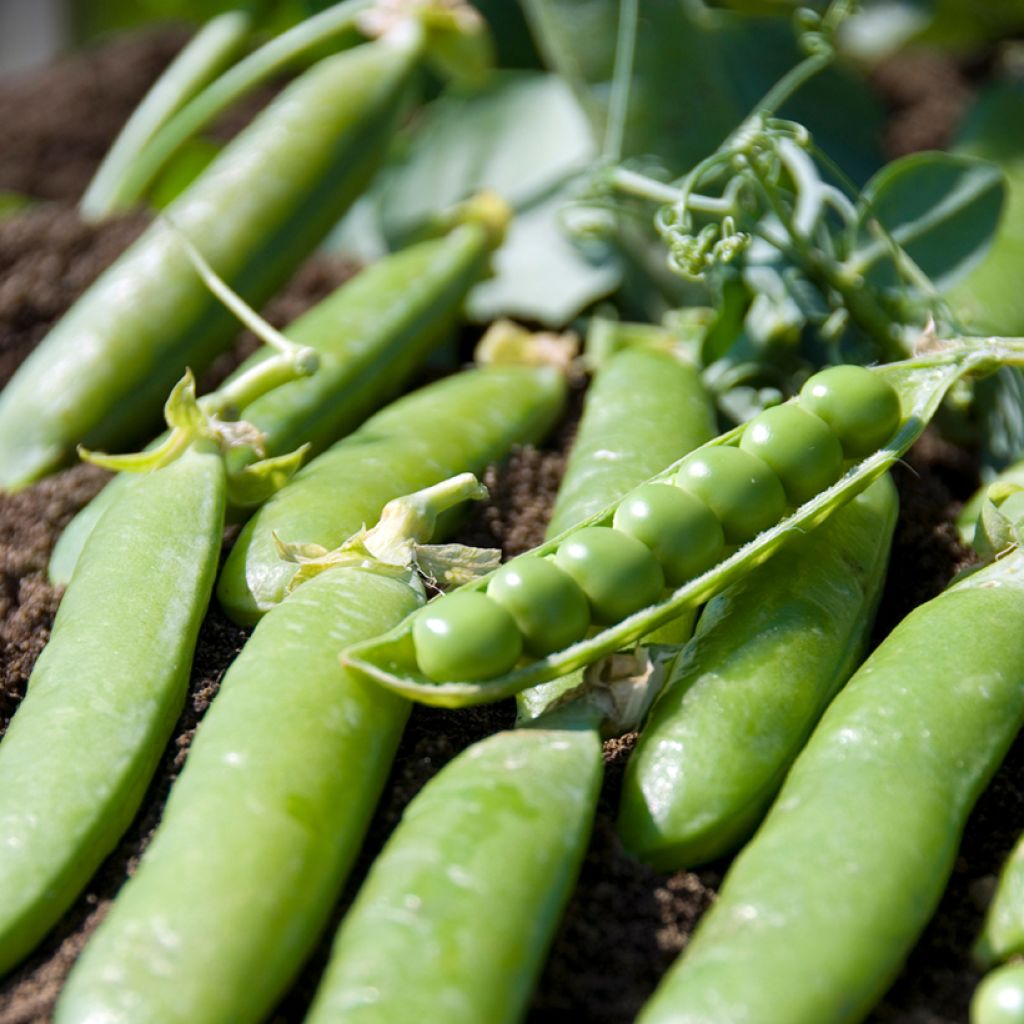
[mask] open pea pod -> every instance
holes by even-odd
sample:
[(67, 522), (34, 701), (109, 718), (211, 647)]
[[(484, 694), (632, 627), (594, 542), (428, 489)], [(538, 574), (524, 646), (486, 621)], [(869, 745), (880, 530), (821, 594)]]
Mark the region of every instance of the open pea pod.
[[(451, 707), (467, 706), (499, 700), (581, 668), (613, 652), (636, 644), (642, 637), (710, 597), (771, 556), (790, 539), (818, 525), (896, 463), (921, 434), (950, 387), (965, 375), (991, 372), (1000, 365), (1024, 365), (1024, 339), (966, 339), (928, 346), (928, 351), (912, 359), (873, 368), (896, 392), (900, 401), (900, 426), (887, 444), (850, 468), (840, 479), (700, 575), (667, 594), (662, 599), (565, 648), (533, 661), (520, 661), (512, 670), (482, 681), (434, 682), (419, 670), (413, 638), (412, 619), (371, 641), (355, 645), (342, 654), (343, 663), (360, 675), (424, 704)], [(616, 506), (611, 506), (530, 552), (535, 556), (552, 555), (566, 539), (585, 527), (611, 525)], [(714, 439), (697, 451), (720, 445), (736, 445), (745, 429), (741, 426)], [(669, 483), (680, 466), (683, 459), (653, 477), (650, 482)], [(489, 574), (459, 590), (484, 591), (490, 579)]]

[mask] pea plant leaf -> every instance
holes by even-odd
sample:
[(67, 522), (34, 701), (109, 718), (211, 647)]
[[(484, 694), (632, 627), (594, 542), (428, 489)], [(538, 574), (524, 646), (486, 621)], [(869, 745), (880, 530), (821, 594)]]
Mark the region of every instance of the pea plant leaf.
[(405, 139), (404, 146), (371, 193), (352, 211), (331, 239), (331, 247), (371, 257), (400, 246), (429, 229), (436, 215), (485, 188), (499, 193), (516, 211), (504, 244), (493, 257), (494, 275), (472, 291), (467, 306), (472, 317), (485, 321), (506, 315), (528, 318), (553, 327), (565, 324), (591, 303), (615, 290), (622, 275), (617, 257), (612, 248), (576, 242), (565, 229), (563, 207), (580, 193), (597, 152), (589, 125), (567, 85), (555, 75), (532, 72), (497, 73), (491, 86), (471, 96), (446, 95), (430, 105)]
[(993, 244), (981, 264), (956, 286), (947, 297), (960, 319), (974, 332), (1007, 335), (1024, 334), (1024, 291), (1019, 286), (1020, 269), (1024, 264), (1024, 134), (1019, 130), (1024, 121), (1024, 82), (991, 87), (982, 93), (974, 107), (968, 112), (955, 143), (955, 151), (961, 154), (989, 160), (998, 165), (1006, 176), (1008, 189), (1007, 200)]
[[(709, 154), (747, 115), (768, 89), (800, 59), (790, 19), (794, 5), (782, 2), (758, 3), (758, 17), (680, 0), (643, 0), (639, 8), (634, 61), (621, 157), (656, 156), (675, 177)], [(620, 0), (522, 0), (539, 48), (547, 63), (569, 82), (593, 125), (596, 137), (604, 139), (612, 89)], [(820, 145), (857, 181), (863, 181), (882, 163), (878, 143), (881, 113), (865, 82), (844, 69), (831, 69), (816, 78), (813, 88), (795, 96), (780, 112), (805, 124)]]
[(941, 292), (947, 290), (980, 264), (993, 240), (1007, 194), (1005, 176), (995, 164), (963, 155), (935, 152), (912, 154), (888, 165), (867, 184), (858, 205), (858, 220), (853, 229), (853, 249), (849, 263), (876, 284), (898, 288), (901, 280), (882, 227)]

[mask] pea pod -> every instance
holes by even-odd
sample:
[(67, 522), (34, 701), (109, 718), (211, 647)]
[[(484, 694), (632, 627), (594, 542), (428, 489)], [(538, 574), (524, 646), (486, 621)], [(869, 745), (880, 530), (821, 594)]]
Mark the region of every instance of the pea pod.
[[(592, 824), (603, 773), (600, 712), (580, 704), (517, 730), (502, 733), (474, 745), (440, 773), (411, 805), (343, 924), (309, 1018), (316, 1023), (344, 1016), (367, 1021), (445, 1020), (511, 1022), (521, 1018), (578, 871)], [(557, 521), (576, 522), (712, 435), (712, 407), (693, 370), (661, 352), (625, 349), (604, 360), (592, 382), (549, 532), (558, 531)], [(568, 607), (561, 589), (550, 603), (527, 610), (545, 630), (566, 617)], [(553, 693), (523, 694), (523, 717), (540, 716)], [(571, 579), (542, 562), (537, 567), (574, 590)]]
[(386, 501), (464, 471), (477, 472), (502, 455), (513, 441), (528, 443), (540, 439), (559, 416), (567, 392), (563, 374), (551, 367), (508, 366), (477, 368), (437, 382), (396, 401), (364, 423), (362, 427), (312, 461), (246, 524), (222, 571), (217, 591), (221, 605), (234, 620), (250, 624), (282, 600), (296, 567), (280, 558), (274, 534), (288, 541), (334, 548), (366, 522), (374, 522)]
[(1020, 954), (1024, 949), (1024, 915), (1021, 910), (1024, 902), (1024, 843), (1019, 841), (1003, 868), (995, 895), (987, 911), (982, 931), (975, 949), (975, 958), (986, 967)]
[(638, 1019), (642, 1024), (757, 1021), (761, 1024), (836, 1024), (861, 1020), (892, 979), (935, 908), (951, 872), (968, 814), (1024, 721), (1024, 554), (1017, 551), (956, 583), (906, 618), (873, 654), (834, 701), (796, 762), (762, 827), (734, 863), (711, 910)]
[[(116, 457), (82, 452), (99, 465), (150, 472), (134, 479), (102, 517), (81, 554), (80, 567), (59, 608), (49, 642), (35, 664), (26, 693), (0, 746), (0, 811), (6, 839), (0, 850), (0, 887), (10, 894), (0, 909), (0, 974), (26, 954), (64, 911), (119, 838), (137, 810), (184, 700), (195, 641), (215, 579), (228, 494), (259, 500), (293, 474), (304, 451), (230, 467), (228, 453), (259, 441), (249, 424), (225, 421), (198, 405), (192, 375), (186, 374), (165, 403), (168, 439), (154, 451)], [(250, 370), (235, 386), (239, 409), (281, 383), (315, 371), (315, 355), (282, 339), (278, 356)]]
[[(594, 728), (570, 729), (553, 725), (501, 733), (474, 745), (452, 762), (420, 792), (374, 865), (336, 939), (328, 968), (307, 1019), (308, 1024), (339, 1020), (398, 1024), (414, 1020), (499, 1024), (520, 1020), (585, 849), (602, 774), (601, 739)], [(500, 917), (481, 908), (500, 908)]]
[[(425, 31), (398, 32), (319, 62), (285, 90), (220, 156), (167, 211), (173, 222), (203, 252), (220, 275), (255, 305), (273, 293), (361, 192), (383, 158), (426, 48)], [(201, 368), (229, 341), (236, 327), (230, 314), (209, 294), (170, 226), (157, 222), (122, 255), (79, 300), (22, 365), (0, 395), (0, 487), (18, 488), (59, 467), (79, 443), (102, 448), (117, 447), (152, 424), (162, 399), (186, 367)]]
[(334, 569), (306, 583), (262, 621), (231, 668), (196, 735), (184, 771), (174, 785), (160, 825), (137, 872), (118, 895), (112, 909), (73, 970), (58, 1004), (55, 1020), (65, 1024), (95, 1020), (195, 1024), (262, 1020), (288, 985), (325, 924), (372, 813), (409, 710), (403, 699), (353, 680), (337, 669), (336, 647), (385, 628), (415, 609), (420, 600), (406, 583), (357, 569)]
[(664, 871), (692, 867), (732, 852), (749, 836), (765, 813), (792, 762), (826, 706), (861, 661), (882, 587), (897, 510), (895, 488), (886, 476), (820, 526), (713, 599), (703, 613), (695, 637), (682, 651), (631, 757), (624, 780), (618, 828), (627, 849)]
[[(383, 636), (353, 647), (344, 656), (345, 663), (366, 677), (418, 701), (447, 707), (497, 700), (572, 671), (630, 645), (711, 596), (758, 565), (796, 535), (820, 523), (886, 471), (920, 434), (950, 385), (970, 372), (986, 372), (1003, 363), (1018, 364), (1024, 359), (1024, 343), (1010, 339), (960, 340), (905, 362), (860, 371), (888, 384), (899, 399), (899, 424), (888, 443), (849, 469), (841, 479), (689, 582), (685, 582), (660, 601), (644, 605), (620, 621), (562, 649), (482, 681), (453, 678), (439, 682), (424, 675), (418, 664), (411, 624), (403, 624)], [(667, 483), (708, 453), (734, 451), (737, 458), (753, 458), (735, 447), (744, 430), (740, 427), (714, 440), (653, 478), (652, 483)], [(574, 541), (575, 529), (538, 547), (531, 555), (552, 555)], [(578, 529), (608, 529), (617, 510), (611, 507), (585, 521)], [(742, 495), (750, 476), (740, 467), (733, 475), (732, 493)], [(486, 576), (463, 589), (485, 590), (491, 580)], [(444, 599), (438, 600), (438, 615)]]
[[(483, 201), (467, 210), (467, 221), (443, 238), (424, 242), (388, 257), (362, 271), (291, 325), (287, 335), (297, 344), (308, 346), (320, 355), (320, 367), (314, 376), (284, 385), (247, 407), (246, 419), (264, 433), (267, 453), (275, 456), (308, 442), (314, 455), (356, 425), (403, 384), (418, 363), (450, 329), (468, 289), (486, 270), (489, 252), (500, 236), (504, 214), (499, 201)], [(51, 583), (67, 584), (88, 534), (129, 477), (123, 476), (110, 483), (63, 531), (47, 567)], [(227, 385), (271, 355), (269, 345), (245, 362)]]
[(80, 571), (61, 603), (50, 640), (33, 670), (26, 695), (0, 745), (0, 813), (5, 841), (0, 847), (0, 885), (6, 895), (0, 912), (0, 973), (9, 969), (31, 950), (69, 905), (127, 827), (137, 809), (183, 703), (196, 636), (213, 585), (222, 529), (225, 491), (224, 470), (219, 454), (192, 450), (169, 467), (134, 481), (99, 523), (82, 556)]
[[(714, 411), (702, 386), (697, 371), (668, 354), (650, 349), (625, 349), (610, 358), (596, 376), (588, 392), (583, 419), (566, 468), (548, 528), (548, 536), (555, 536), (604, 508), (611, 501), (621, 498), (629, 489), (715, 435)], [(644, 468), (638, 473), (636, 459), (642, 459)]]

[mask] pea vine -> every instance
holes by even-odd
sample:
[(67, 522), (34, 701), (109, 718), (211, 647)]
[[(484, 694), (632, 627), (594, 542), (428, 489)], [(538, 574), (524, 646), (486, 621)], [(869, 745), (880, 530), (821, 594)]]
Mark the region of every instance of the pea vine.
[[(711, 297), (719, 330), (712, 326), (699, 357), (719, 393), (752, 376), (785, 381), (803, 366), (846, 361), (891, 361), (907, 357), (924, 323), (934, 319), (942, 336), (967, 334), (927, 273), (875, 208), (876, 189), (859, 190), (819, 147), (806, 127), (779, 114), (796, 92), (836, 61), (838, 28), (856, 10), (856, 0), (834, 0), (822, 13), (803, 7), (793, 17), (804, 59), (785, 74), (716, 150), (674, 181), (663, 181), (643, 169), (617, 160), (632, 60), (629, 31), (621, 30), (603, 167), (597, 171), (583, 205), (621, 220), (640, 209), (653, 223), (672, 273), (703, 285)], [(984, 187), (1001, 188), (997, 171)], [(733, 346), (736, 329), (743, 330), (743, 344)], [(623, 22), (637, 14), (623, 8)], [(725, 355), (726, 366), (711, 367)], [(802, 360), (792, 356), (803, 345)], [(585, 230), (596, 223), (582, 219)]]

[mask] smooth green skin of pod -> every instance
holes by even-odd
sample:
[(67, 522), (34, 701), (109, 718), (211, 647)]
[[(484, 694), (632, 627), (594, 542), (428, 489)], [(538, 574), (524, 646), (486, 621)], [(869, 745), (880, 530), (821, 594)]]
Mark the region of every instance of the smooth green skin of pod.
[(701, 450), (683, 463), (675, 478), (676, 485), (700, 500), (709, 507), (721, 524), (727, 543), (744, 543), (780, 520), (785, 512), (785, 494), (780, 480), (763, 461), (739, 448), (724, 445)]
[(413, 624), (413, 636), (419, 663), (425, 674), (439, 682), (462, 678), (485, 679), (508, 670), (515, 665), (522, 653), (522, 639), (513, 616), (501, 605), (482, 592), (452, 594), (445, 602), (426, 608), (417, 615)]
[(31, 675), (27, 693), (0, 745), (0, 818), (4, 840), (0, 848), (0, 974), (29, 953), (72, 902), (119, 839), (136, 812), (184, 701), (196, 639), (213, 585), (223, 529), (225, 477), (220, 455), (191, 449), (171, 466), (138, 479), (105, 514), (82, 554), (79, 570), (60, 605), (51, 636)]
[(306, 1023), (407, 1024), (411, 1021), (444, 1021), (448, 1024), (511, 1024), (521, 1019), (585, 851), (603, 770), (600, 738), (595, 730), (527, 728), (498, 734), (472, 746), (443, 769), (416, 797), (370, 872), (335, 941), (330, 961)]
[(403, 582), (359, 569), (332, 569), (307, 582), (262, 621), (227, 674), (196, 735), (183, 772), (175, 784), (159, 828), (142, 861), (73, 970), (59, 1002), (55, 1020), (64, 1024), (102, 1019), (110, 1024), (244, 1024), (264, 1019), (305, 960), (327, 922), (364, 835), (408, 715), (409, 704), (381, 688), (356, 681), (337, 665), (339, 648), (391, 626), (417, 607), (421, 599)]
[(815, 374), (800, 388), (799, 405), (826, 422), (838, 437), (845, 454), (852, 458), (865, 457), (889, 441), (895, 433), (900, 421), (900, 400), (895, 390), (884, 380), (863, 367), (846, 365), (830, 367)]
[(596, 374), (587, 394), (583, 415), (558, 494), (546, 536), (553, 537), (595, 513), (683, 455), (717, 435), (714, 409), (695, 369), (666, 354), (651, 350), (627, 349), (614, 354)]
[[(314, 456), (355, 426), (404, 384), (413, 370), (450, 330), (468, 290), (486, 270), (491, 244), (483, 225), (467, 222), (442, 239), (417, 244), (369, 266), (288, 327), (287, 334), (297, 344), (312, 347), (320, 354), (320, 367), (311, 377), (289, 382), (248, 406), (244, 418), (266, 434), (267, 455), (282, 455), (309, 441)], [(47, 568), (53, 584), (67, 584), (88, 534), (130, 475), (120, 474), (68, 524), (56, 545)], [(266, 347), (244, 363), (234, 377), (271, 354)]]
[(799, 506), (833, 484), (842, 473), (843, 453), (838, 437), (823, 420), (798, 405), (788, 404), (765, 410), (748, 423), (740, 439), (740, 448), (763, 460), (780, 479), (790, 505)]
[(589, 527), (578, 531), (560, 545), (555, 555), (555, 563), (576, 581), (585, 594), (590, 605), (593, 620), (598, 623), (615, 623), (657, 600), (664, 586), (664, 575), (654, 556), (646, 546), (629, 535), (607, 527)]
[(985, 977), (975, 992), (970, 1007), (970, 1024), (1024, 1024), (1024, 964), (1014, 963), (999, 968)]
[[(363, 190), (384, 156), (419, 58), (419, 47), (380, 41), (324, 59), (299, 78), (241, 134), (166, 213), (222, 277), (252, 304), (258, 305), (275, 292)], [(25, 361), (0, 395), (0, 487), (19, 488), (65, 462), (78, 442), (102, 450), (120, 449), (154, 422), (164, 399), (187, 366), (199, 371), (237, 332), (237, 321), (205, 287), (170, 228), (157, 222), (99, 278)]]
[(648, 484), (631, 493), (616, 510), (613, 519), (614, 528), (628, 534), (645, 544), (652, 552), (662, 567), (668, 585), (677, 586), (706, 570), (718, 561), (724, 549), (724, 537), (721, 525), (707, 506), (693, 495), (674, 486), (663, 484)]
[(1024, 555), (1019, 551), (965, 579), (909, 615), (878, 648), (831, 705), (789, 774), (761, 829), (734, 862), (716, 902), (638, 1019), (643, 1024), (756, 1021), (760, 1024), (834, 1024), (861, 1020), (891, 981), (937, 905), (950, 874), (967, 816), (1024, 722)]
[(716, 597), (708, 605), (639, 738), (624, 775), (618, 830), (631, 853), (662, 870), (688, 869), (732, 852), (755, 830), (782, 783), (786, 773), (826, 706), (862, 660), (884, 578), (899, 503), (891, 479), (885, 476), (820, 526)]
[(513, 443), (532, 443), (543, 437), (562, 412), (567, 389), (562, 374), (548, 367), (498, 366), (472, 370), (446, 378), (402, 398), (373, 416), (358, 430), (306, 465), (287, 486), (275, 494), (246, 524), (221, 573), (217, 593), (221, 604), (234, 621), (249, 625), (282, 600), (296, 567), (280, 558), (273, 537), (275, 531), (283, 541), (320, 544), (332, 550), (365, 524), (375, 523), (385, 502), (465, 471), (480, 473), (489, 463), (503, 457)]
[(585, 637), (590, 624), (590, 609), (584, 593), (572, 578), (549, 559), (533, 558), (520, 558), (502, 568), (492, 579), (486, 591), (487, 597), (499, 604), (512, 615), (522, 636), (525, 650), (532, 656), (540, 657)]

